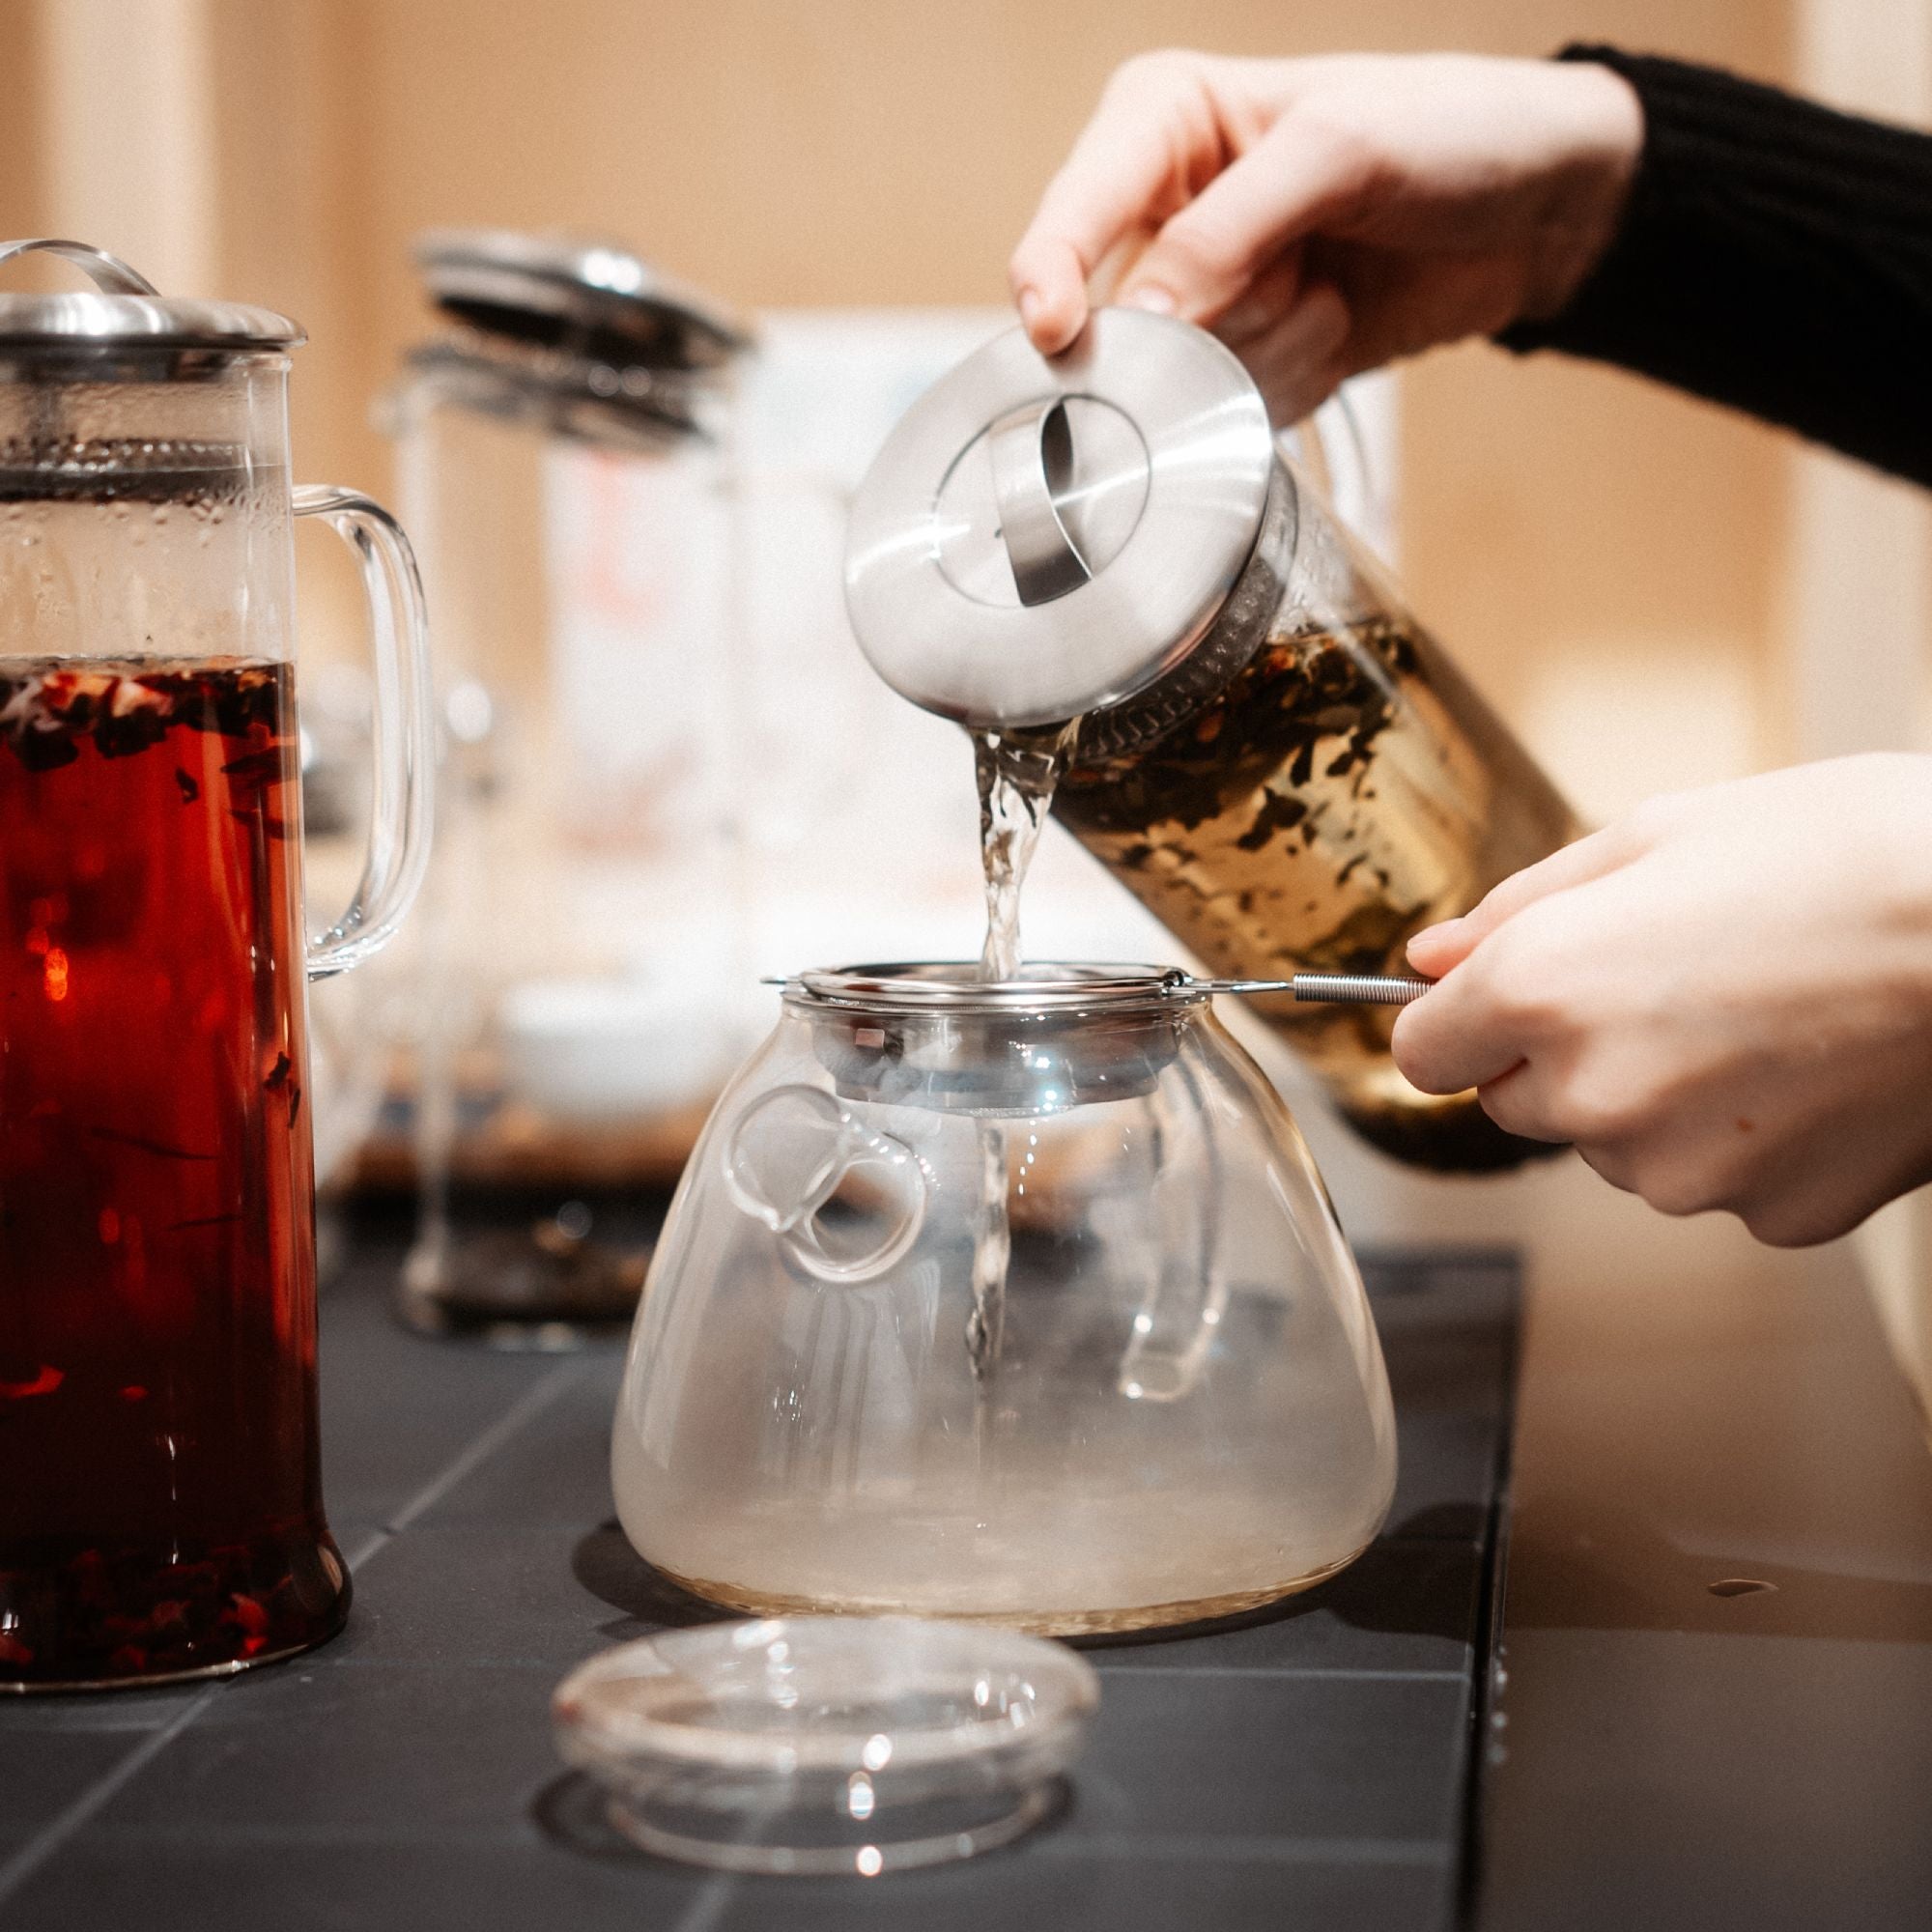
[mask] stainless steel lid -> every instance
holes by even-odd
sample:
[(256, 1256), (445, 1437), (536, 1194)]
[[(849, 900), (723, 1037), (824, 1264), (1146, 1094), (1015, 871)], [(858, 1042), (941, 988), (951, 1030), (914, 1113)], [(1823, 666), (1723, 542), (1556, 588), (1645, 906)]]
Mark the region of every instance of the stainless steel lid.
[(297, 347), (307, 338), (299, 324), (268, 309), (204, 300), (165, 298), (141, 274), (117, 258), (82, 242), (55, 238), (38, 238), (0, 243), (0, 264), (35, 252), (56, 255), (81, 268), (97, 285), (93, 292), (49, 295), (0, 294), (0, 351), (37, 347), (115, 356), (147, 348), (158, 350), (271, 351)]
[(562, 350), (617, 368), (700, 370), (724, 364), (751, 345), (750, 327), (723, 305), (677, 283), (621, 245), (557, 236), (490, 229), (428, 231), (415, 242), (414, 258), (434, 299), (444, 311), (482, 332)]
[(923, 708), (975, 724), (1016, 727), (1060, 722), (1134, 696), (1182, 660), (1206, 635), (1252, 555), (1268, 499), (1275, 452), (1264, 401), (1233, 353), (1196, 327), (1144, 312), (1099, 310), (1071, 350), (1046, 359), (1017, 327), (987, 343), (922, 397), (895, 428), (860, 489), (849, 526), (845, 570), (847, 607), (862, 649), (887, 683)]

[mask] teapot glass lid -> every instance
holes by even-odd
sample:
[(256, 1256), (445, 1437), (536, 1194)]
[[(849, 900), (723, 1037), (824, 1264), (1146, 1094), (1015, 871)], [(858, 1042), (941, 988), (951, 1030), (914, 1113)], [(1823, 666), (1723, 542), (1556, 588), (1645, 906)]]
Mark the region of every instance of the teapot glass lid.
[(861, 1875), (953, 1861), (1008, 1842), (1051, 1814), (1099, 1700), (1098, 1676), (1066, 1647), (1009, 1630), (893, 1616), (791, 1617), (708, 1625), (620, 1644), (579, 1666), (555, 1690), (552, 1719), (561, 1754), (611, 1793), (610, 1820), (631, 1840), (658, 1854), (729, 1871)]

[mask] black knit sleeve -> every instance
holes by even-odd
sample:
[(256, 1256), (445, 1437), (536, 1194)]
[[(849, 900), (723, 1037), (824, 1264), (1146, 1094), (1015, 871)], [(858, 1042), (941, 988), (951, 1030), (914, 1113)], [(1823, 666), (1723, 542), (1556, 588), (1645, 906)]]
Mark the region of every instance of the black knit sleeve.
[(1610, 249), (1566, 308), (1549, 322), (1515, 326), (1498, 339), (1516, 351), (1548, 348), (1621, 365), (1780, 424), (1920, 483), (1932, 482), (1932, 136), (1851, 117), (1719, 71), (1602, 47), (1574, 46), (1560, 57), (1600, 62), (1627, 78), (1642, 100), (1646, 136), (1625, 217)]

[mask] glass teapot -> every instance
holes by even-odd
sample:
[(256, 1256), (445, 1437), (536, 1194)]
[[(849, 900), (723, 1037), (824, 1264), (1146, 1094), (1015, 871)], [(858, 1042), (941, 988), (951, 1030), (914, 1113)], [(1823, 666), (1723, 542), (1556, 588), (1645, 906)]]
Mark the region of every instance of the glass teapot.
[(808, 973), (785, 985), (779, 1027), (720, 1099), (674, 1198), (635, 1329), (616, 1414), (611, 1468), (620, 1520), (633, 1544), (657, 1568), (709, 1600), (755, 1613), (885, 1610), (992, 1620), (1052, 1634), (1132, 1630), (1231, 1615), (1313, 1584), (1352, 1559), (1376, 1534), (1392, 1497), (1396, 1457), (1389, 1389), (1361, 1281), (1298, 1131), (1264, 1078), (1213, 1014), (1210, 984), (1151, 967), (1034, 967), (1018, 981), (981, 983), (969, 966), (919, 965)]
[[(1499, 880), (1577, 837), (1581, 828), (1547, 778), (1465, 681), (1273, 437), (1262, 397), (1236, 356), (1208, 334), (1169, 318), (1107, 308), (1065, 354), (1046, 359), (1014, 328), (969, 356), (908, 412), (878, 456), (853, 509), (846, 558), (847, 608), (865, 655), (901, 696), (976, 730), (982, 758), (1036, 795), (1054, 783), (1054, 814), (1211, 971), (1250, 978), (1400, 972), (1408, 936), (1472, 906)], [(1345, 1119), (1369, 1142), (1409, 1163), (1451, 1171), (1506, 1167), (1550, 1149), (1497, 1130), (1470, 1094), (1443, 1099), (1417, 1093), (1393, 1065), (1389, 1009), (1302, 1006), (1277, 994), (1256, 1008), (1312, 1067)]]
[[(355, 965), (386, 941), (413, 896), (427, 848), (430, 753), (422, 610), (409, 546), (384, 510), (352, 491), (290, 488), (285, 379), (299, 327), (265, 310), (162, 298), (127, 265), (74, 242), (0, 244), (0, 261), (44, 249), (86, 269), (99, 292), (0, 298), (0, 1689), (81, 1688), (230, 1670), (307, 1647), (341, 1627), (350, 1582), (323, 1513), (317, 1451), (312, 1156), (303, 981)], [(315, 515), (359, 555), (377, 637), (377, 763), (368, 861), (352, 907), (317, 944), (304, 938), (295, 692), (292, 519)]]

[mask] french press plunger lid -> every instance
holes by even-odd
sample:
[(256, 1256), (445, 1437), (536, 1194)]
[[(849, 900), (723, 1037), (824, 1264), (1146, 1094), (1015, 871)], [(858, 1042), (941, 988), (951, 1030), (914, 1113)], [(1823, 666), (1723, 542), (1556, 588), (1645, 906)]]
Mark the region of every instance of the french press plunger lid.
[(411, 352), (410, 365), (476, 408), (502, 415), (536, 414), (556, 434), (594, 443), (658, 449), (709, 431), (723, 377), (753, 344), (749, 326), (724, 306), (672, 279), (621, 244), (490, 228), (427, 231), (414, 244), (415, 259), (430, 298), (462, 330)]
[[(147, 378), (170, 373), (164, 365), (138, 367), (128, 359), (139, 352), (269, 352), (299, 346), (306, 338), (300, 325), (267, 309), (217, 301), (162, 298), (151, 282), (119, 258), (78, 241), (45, 237), (0, 242), (0, 265), (34, 253), (61, 257), (85, 272), (95, 285), (91, 291), (55, 294), (0, 293), (0, 356), (10, 361), (38, 351), (71, 359), (81, 355), (97, 362), (96, 379), (105, 380), (120, 372)], [(121, 372), (109, 366), (118, 362), (128, 365)]]
[(622, 245), (554, 235), (500, 230), (440, 229), (420, 235), (413, 248), (417, 265), (437, 305), (486, 333), (505, 333), (620, 366), (692, 370), (723, 365), (750, 346), (750, 327), (721, 303), (677, 282)]
[(888, 684), (922, 707), (976, 725), (1018, 727), (1055, 723), (1135, 696), (1189, 656), (1208, 634), (1253, 556), (1269, 501), (1275, 451), (1264, 401), (1239, 361), (1216, 339), (1183, 323), (1137, 311), (1102, 309), (1067, 352), (1044, 357), (1018, 327), (999, 335), (943, 378), (898, 422), (861, 487), (850, 521), (845, 568), (847, 606), (862, 650)]

